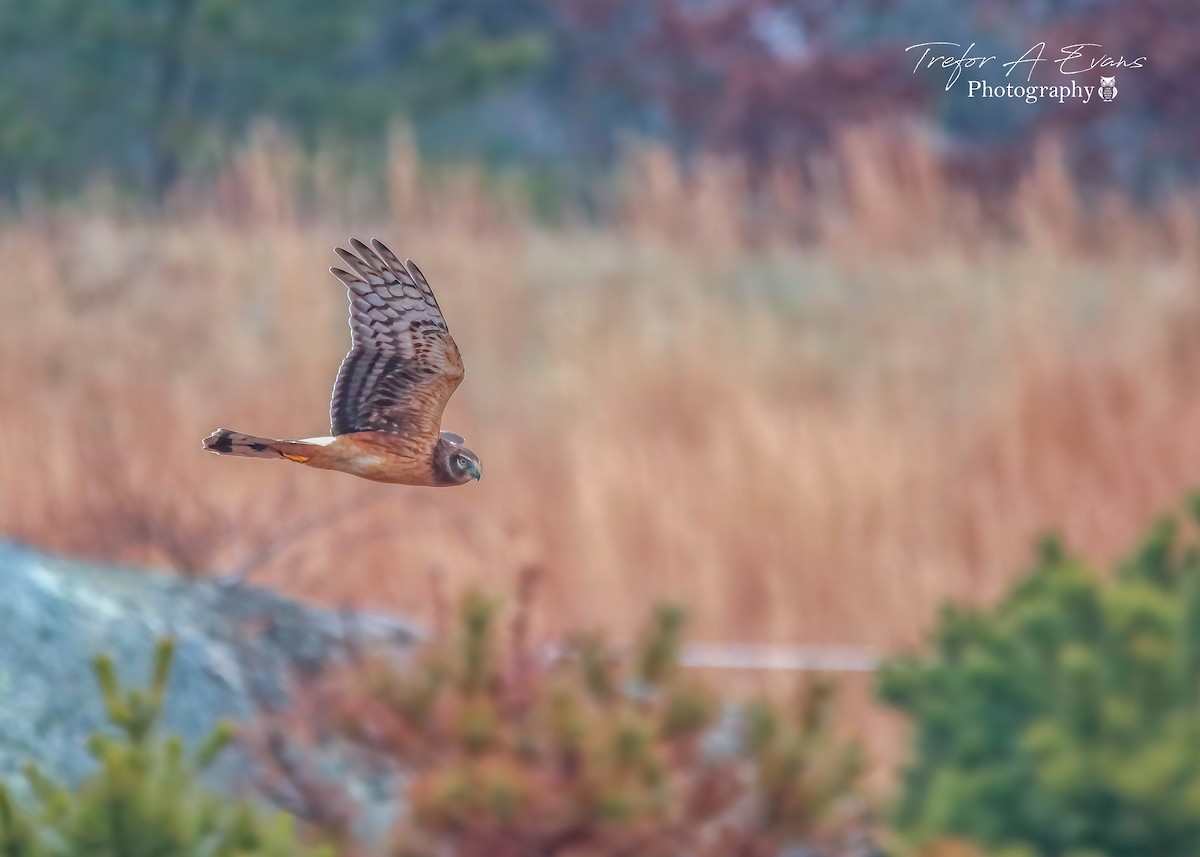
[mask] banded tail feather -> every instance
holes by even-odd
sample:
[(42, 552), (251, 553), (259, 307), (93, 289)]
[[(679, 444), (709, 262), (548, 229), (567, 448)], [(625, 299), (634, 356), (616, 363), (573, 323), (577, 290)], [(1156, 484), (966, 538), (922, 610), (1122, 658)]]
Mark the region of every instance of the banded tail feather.
[(318, 445), (304, 441), (278, 440), (254, 436), (226, 429), (218, 429), (204, 440), (204, 448), (208, 451), (222, 455), (229, 455), (253, 458), (283, 458), (303, 463), (315, 452)]

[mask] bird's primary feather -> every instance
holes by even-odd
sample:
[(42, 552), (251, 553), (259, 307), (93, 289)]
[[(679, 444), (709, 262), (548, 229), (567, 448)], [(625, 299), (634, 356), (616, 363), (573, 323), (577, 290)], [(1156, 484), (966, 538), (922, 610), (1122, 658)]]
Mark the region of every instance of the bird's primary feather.
[(465, 376), (461, 357), (426, 278), (411, 260), (403, 263), (382, 243), (373, 239), (372, 247), (352, 238), (353, 253), (338, 247), (337, 253), (352, 270), (332, 268), (331, 272), (348, 287), (350, 299), (350, 321), (353, 343), (337, 374), (331, 405), (331, 434), (338, 435), (364, 431), (386, 431), (420, 437), (432, 444), (437, 438), (444, 406)]

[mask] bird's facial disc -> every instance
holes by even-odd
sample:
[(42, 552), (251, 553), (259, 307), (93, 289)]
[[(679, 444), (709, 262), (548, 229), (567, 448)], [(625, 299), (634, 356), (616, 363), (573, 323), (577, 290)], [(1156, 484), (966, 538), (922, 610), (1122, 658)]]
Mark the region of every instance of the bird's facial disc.
[(480, 461), (476, 455), (468, 450), (463, 449), (457, 452), (454, 459), (454, 466), (457, 471), (467, 478), (472, 478), (478, 481), (481, 477), (482, 470)]

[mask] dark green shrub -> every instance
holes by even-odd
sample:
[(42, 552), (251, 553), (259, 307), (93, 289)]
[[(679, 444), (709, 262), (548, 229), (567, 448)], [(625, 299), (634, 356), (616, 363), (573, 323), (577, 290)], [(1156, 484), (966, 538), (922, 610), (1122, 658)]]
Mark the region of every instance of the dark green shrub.
[(1200, 851), (1200, 565), (1196, 528), (1168, 518), (1152, 528), (1142, 545), (1105, 580), (1068, 555), (1051, 539), (1043, 545), (1034, 567), (1001, 604), (988, 610), (945, 609), (933, 637), (931, 654), (896, 659), (885, 666), (879, 681), (883, 698), (912, 718), (915, 753), (905, 772), (895, 822), (911, 842), (924, 843), (945, 836), (972, 840), (991, 853), (1123, 857), (1195, 857)]
[(61, 788), (32, 768), (26, 772), (38, 804), (28, 809), (17, 806), (5, 789), (0, 786), (0, 854), (4, 857), (305, 857), (332, 857), (329, 849), (310, 849), (299, 842), (287, 815), (263, 813), (250, 807), (211, 796), (197, 782), (198, 775), (214, 761), (233, 734), (229, 726), (218, 727), (194, 754), (187, 754), (179, 738), (159, 739), (156, 730), (173, 653), (172, 643), (165, 641), (158, 645), (152, 682), (147, 690), (122, 691), (112, 662), (104, 656), (96, 660), (95, 669), (115, 736), (101, 733), (93, 735), (88, 746), (99, 765), (77, 789)]

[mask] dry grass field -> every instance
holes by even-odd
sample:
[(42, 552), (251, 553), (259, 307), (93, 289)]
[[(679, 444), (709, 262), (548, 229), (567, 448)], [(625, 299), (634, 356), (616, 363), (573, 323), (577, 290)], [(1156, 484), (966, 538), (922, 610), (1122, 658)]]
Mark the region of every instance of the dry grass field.
[[(66, 552), (205, 573), (250, 570), (254, 581), (318, 601), (400, 610), (428, 619), (434, 604), (470, 584), (506, 592), (528, 568), (539, 573), (541, 629), (601, 624), (619, 634), (639, 624), (645, 603), (669, 597), (690, 607), (697, 639), (904, 646), (918, 639), (942, 600), (991, 598), (1024, 564), (1033, 537), (1052, 525), (1089, 557), (1109, 558), (1200, 479), (1200, 219), (1184, 198), (1143, 213), (1118, 198), (1077, 205), (1052, 151), (1001, 211), (985, 211), (945, 184), (924, 145), (865, 134), (847, 139), (840, 161), (818, 166), (807, 186), (781, 171), (752, 197), (730, 164), (703, 161), (686, 174), (661, 151), (632, 151), (604, 214), (538, 223), (511, 189), (469, 171), (426, 171), (398, 141), (386, 176), (346, 178), (330, 159), (307, 159), (263, 136), (216, 185), (181, 194), (162, 211), (140, 209), (101, 189), (69, 209), (27, 210), (0, 223), (0, 532)], [(216, 459), (199, 442), (217, 425), (280, 437), (325, 434), (329, 388), (349, 341), (343, 290), (325, 270), (348, 235), (379, 236), (428, 272), (467, 362), (467, 377), (444, 420), (484, 458), (482, 483), (447, 492), (383, 486), (279, 463)]]

